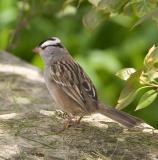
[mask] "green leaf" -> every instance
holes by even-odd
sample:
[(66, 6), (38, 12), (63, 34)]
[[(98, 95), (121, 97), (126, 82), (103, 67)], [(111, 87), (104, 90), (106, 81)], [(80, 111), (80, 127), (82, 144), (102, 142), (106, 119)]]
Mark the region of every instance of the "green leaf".
[(66, 16), (69, 15), (75, 15), (77, 10), (74, 6), (70, 5), (66, 5), (60, 12), (58, 12), (57, 16), (60, 17)]
[(145, 93), (144, 93), (139, 102), (135, 110), (143, 109), (144, 108), (150, 105), (156, 98), (158, 94), (158, 92), (157, 91), (152, 89), (153, 90), (150, 90)]
[(157, 82), (156, 82), (158, 79), (158, 47), (154, 47), (156, 46), (154, 44), (149, 50), (147, 55), (145, 56), (144, 60), (144, 64), (143, 68), (144, 68), (142, 73), (140, 77), (141, 84), (148, 84), (146, 83), (150, 84), (155, 81), (157, 85)]
[(145, 57), (144, 61), (144, 65), (149, 68), (153, 66), (156, 61), (157, 63), (158, 59), (158, 47), (154, 47), (156, 46), (154, 44), (149, 50), (146, 56)]
[(132, 27), (131, 30), (135, 28), (137, 26), (144, 22), (146, 20), (150, 19), (150, 18), (158, 16), (158, 8), (157, 8), (153, 10), (149, 13), (140, 18)]
[(129, 93), (128, 94), (125, 98), (121, 99), (118, 100), (118, 104), (116, 106), (117, 109), (120, 110), (126, 107), (133, 101), (134, 101), (134, 100), (139, 92), (144, 89), (148, 88), (150, 86), (144, 86), (142, 87), (141, 87), (135, 90), (133, 90)]
[(125, 68), (123, 69), (122, 69), (116, 73), (116, 77), (117, 76), (122, 79), (125, 80), (127, 80), (131, 75), (132, 74), (137, 71), (133, 68)]
[(96, 7), (98, 6), (98, 3), (102, 0), (88, 0), (90, 3)]
[(102, 0), (98, 2), (97, 7), (102, 10), (104, 10), (104, 12), (109, 12), (110, 13), (114, 12), (116, 15), (117, 12), (121, 12), (123, 7), (128, 3), (128, 0)]
[(105, 16), (109, 16), (107, 15), (102, 16), (104, 15), (101, 13), (101, 12), (94, 8), (93, 8), (83, 17), (82, 21), (84, 26), (88, 29), (94, 31), (92, 30), (96, 29), (96, 27), (100, 25), (102, 21), (107, 17)]
[(126, 84), (124, 88), (121, 92), (120, 96), (118, 100), (118, 103), (116, 107), (118, 109), (122, 109), (129, 105), (135, 98), (139, 91), (145, 87), (142, 87), (140, 83), (139, 82), (139, 78), (142, 71), (138, 71), (134, 73), (133, 73), (126, 82)]
[(120, 110), (126, 107), (127, 106), (134, 100), (138, 93), (140, 89), (136, 89), (138, 90), (133, 90), (130, 92), (129, 92), (127, 96), (122, 99), (119, 98), (118, 103), (116, 106), (116, 108)]
[(140, 77), (140, 83), (142, 84), (146, 84), (150, 85), (151, 83), (151, 86), (153, 82), (156, 84), (158, 84), (157, 82), (158, 78), (158, 72), (156, 68), (154, 68), (146, 72), (142, 72), (141, 76)]
[(78, 9), (81, 5), (82, 2), (84, 2), (84, 0), (78, 0), (77, 5), (76, 9), (77, 8)]

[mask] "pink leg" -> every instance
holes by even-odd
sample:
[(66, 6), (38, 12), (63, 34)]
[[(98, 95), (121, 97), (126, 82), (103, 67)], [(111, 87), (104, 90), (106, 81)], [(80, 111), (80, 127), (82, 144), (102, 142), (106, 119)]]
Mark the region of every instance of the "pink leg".
[(61, 132), (62, 132), (69, 128), (69, 127), (74, 126), (76, 128), (78, 128), (80, 126), (80, 122), (83, 117), (84, 116), (80, 116), (78, 119), (74, 120), (70, 117), (70, 118), (64, 120), (64, 122), (63, 127), (58, 131)]

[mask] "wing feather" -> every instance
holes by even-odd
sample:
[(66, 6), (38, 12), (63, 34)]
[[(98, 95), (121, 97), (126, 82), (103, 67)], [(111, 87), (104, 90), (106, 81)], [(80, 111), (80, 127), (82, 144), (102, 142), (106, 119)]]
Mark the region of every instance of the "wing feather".
[[(84, 72), (80, 65), (75, 62), (72, 60), (59, 60), (55, 62), (51, 65), (50, 70), (50, 78), (55, 82), (62, 88), (65, 93), (78, 103), (81, 107), (81, 108), (85, 110), (86, 108), (84, 107), (86, 103), (86, 101), (85, 97), (88, 95), (90, 97), (94, 100), (97, 101), (97, 97), (96, 90), (93, 84), (89, 78)], [(86, 93), (86, 96), (85, 95)]]

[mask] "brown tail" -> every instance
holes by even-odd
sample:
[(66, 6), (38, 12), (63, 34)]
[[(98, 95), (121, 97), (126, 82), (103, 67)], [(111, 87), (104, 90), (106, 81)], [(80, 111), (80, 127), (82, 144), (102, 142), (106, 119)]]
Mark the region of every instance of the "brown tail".
[(131, 127), (137, 126), (138, 125), (143, 121), (126, 113), (118, 110), (114, 108), (106, 107), (105, 105), (101, 104), (99, 106), (99, 113), (100, 113), (120, 123), (125, 126), (130, 128)]

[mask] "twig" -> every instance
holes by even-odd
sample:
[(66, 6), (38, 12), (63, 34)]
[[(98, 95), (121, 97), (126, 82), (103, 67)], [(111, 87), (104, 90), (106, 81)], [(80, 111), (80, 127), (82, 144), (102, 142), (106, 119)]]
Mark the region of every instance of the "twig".
[(7, 51), (11, 51), (14, 46), (15, 43), (14, 43), (16, 40), (18, 36), (18, 35), (23, 27), (25, 27), (27, 23), (26, 19), (24, 17), (25, 8), (24, 8), (26, 3), (27, 3), (28, 0), (23, 0), (22, 2), (23, 6), (22, 7), (19, 11), (19, 13), (17, 19), (16, 27), (15, 28), (11, 34), (8, 44), (6, 48)]

